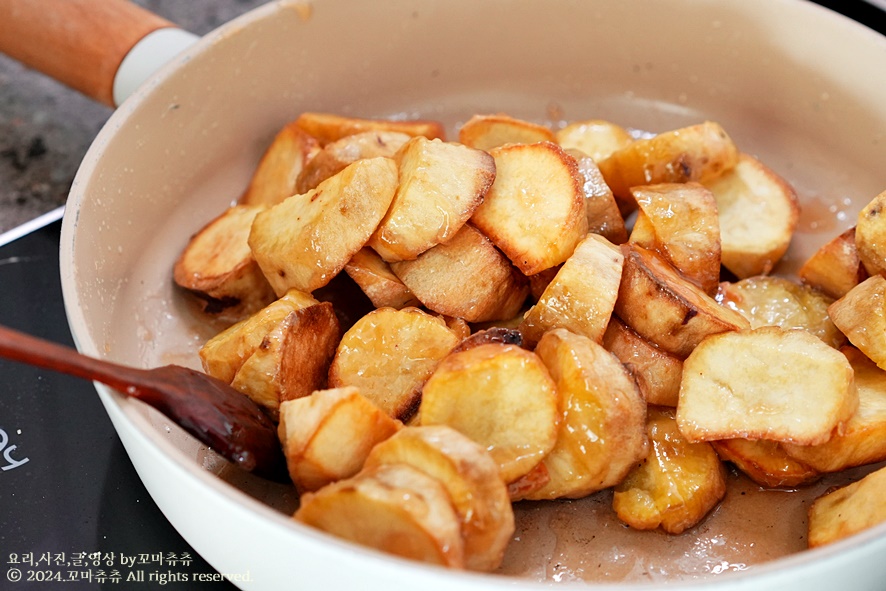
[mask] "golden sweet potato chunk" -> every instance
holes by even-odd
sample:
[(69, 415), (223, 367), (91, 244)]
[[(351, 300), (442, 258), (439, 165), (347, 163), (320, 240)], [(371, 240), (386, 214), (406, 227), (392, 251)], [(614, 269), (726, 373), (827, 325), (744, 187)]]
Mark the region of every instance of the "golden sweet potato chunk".
[(321, 303), (310, 295), (296, 290), (291, 290), (283, 296), (249, 317), (229, 327), (207, 341), (200, 350), (199, 354), (204, 371), (215, 378), (230, 384), (245, 360), (251, 356), (274, 329), (291, 313)]
[(850, 342), (872, 360), (881, 368), (886, 369), (886, 279), (881, 275), (874, 275), (850, 290), (847, 294), (830, 305), (828, 309), (829, 316), (839, 330), (846, 335)]
[(706, 336), (748, 327), (748, 321), (739, 313), (719, 304), (696, 285), (684, 277), (659, 254), (632, 243), (620, 246), (625, 257), (620, 288), (613, 312), (641, 336), (667, 352), (684, 359)]
[(648, 443), (646, 433), (646, 405), (634, 381), (617, 358), (590, 339), (562, 329), (555, 329), (545, 333), (535, 350), (550, 372), (556, 384), (560, 401), (561, 421), (555, 445), (542, 461), (549, 476), (547, 484), (525, 495), (526, 499), (580, 498), (618, 484), (633, 467), (648, 455)]
[(739, 278), (769, 273), (788, 249), (799, 218), (798, 198), (793, 188), (779, 175), (751, 156), (741, 153), (734, 167), (706, 184), (716, 199), (720, 220), (720, 233), (722, 248), (722, 264)]
[(281, 402), (310, 395), (313, 391), (326, 385), (327, 374), (341, 335), (340, 326), (332, 305), (326, 301), (291, 312), (267, 333), (251, 355), (244, 360), (231, 381), (231, 386), (247, 395), (257, 403), (271, 410), (273, 416)]
[(735, 310), (747, 318), (753, 328), (764, 326), (779, 326), (786, 329), (795, 328), (804, 329), (817, 336), (830, 346), (838, 348), (845, 343), (846, 338), (831, 321), (827, 311), (833, 300), (812, 287), (798, 283), (786, 278), (773, 276), (754, 276), (732, 283), (725, 282), (721, 284), (715, 299), (723, 305)]
[(451, 503), (448, 492), (438, 480), (407, 464), (380, 465), (372, 470), (363, 471), (351, 478), (335, 482), (315, 492), (304, 494), (293, 519), (337, 537), (401, 557), (454, 568), (464, 568), (464, 545), (461, 535), (461, 521)]
[(381, 157), (357, 161), (306, 194), (292, 196), (281, 203), (258, 214), (253, 223), (248, 242), (257, 262), (276, 293), (280, 295), (293, 288), (309, 293), (327, 284), (366, 243), (387, 211), (398, 185), (397, 167), (393, 160)]
[(855, 227), (852, 227), (826, 243), (807, 260), (798, 271), (798, 276), (807, 284), (821, 291), (828, 296), (837, 299), (841, 298), (854, 287), (869, 277), (867, 272), (858, 255), (855, 239)]
[(275, 295), (256, 262), (247, 242), (253, 219), (264, 207), (239, 205), (228, 209), (205, 226), (191, 238), (174, 265), (173, 277), (176, 284), (198, 298), (205, 313), (233, 318), (238, 320), (255, 312), (276, 299)]
[(492, 571), (500, 565), (506, 548), (514, 531), (514, 515), (507, 489), (498, 472), (498, 466), (483, 447), (452, 428), (444, 426), (420, 426), (405, 428), (375, 447), (366, 460), (365, 469), (371, 470), (380, 465), (407, 464), (420, 470), (437, 479), (447, 490), (460, 520), (464, 546), (465, 565), (468, 569), (485, 572)]
[(547, 141), (554, 142), (555, 138), (554, 134), (548, 127), (515, 118), (502, 114), (492, 115), (475, 115), (462, 126), (459, 131), (459, 142), (473, 148), (486, 151), (508, 144), (530, 144)]
[(454, 237), (444, 244), (440, 244), (419, 255), (415, 260), (392, 263), (391, 267), (395, 274), (425, 307), (438, 313), (463, 319), (469, 322), (486, 322), (514, 317), (522, 307), (529, 290), (527, 280), (493, 244), (490, 240), (470, 224), (465, 224)]
[(364, 247), (352, 256), (344, 269), (370, 300), (376, 308), (389, 307), (400, 309), (411, 306), (420, 306), (419, 301), (393, 272), (390, 267), (375, 251), (368, 247)]
[(725, 470), (715, 451), (708, 442), (690, 443), (680, 434), (672, 410), (650, 408), (647, 423), (647, 432), (651, 442), (650, 451), (646, 459), (628, 473), (625, 479), (614, 488), (613, 507), (619, 518), (635, 529), (647, 530), (659, 528), (670, 534), (679, 534), (699, 523), (726, 493)]
[(659, 253), (685, 277), (699, 286), (705, 293), (712, 295), (716, 292), (720, 274), (720, 228), (718, 218), (717, 205), (711, 192), (697, 182), (648, 185), (632, 188), (631, 193), (639, 208), (637, 221), (630, 238), (631, 242)]
[(812, 482), (820, 478), (821, 473), (789, 455), (781, 443), (765, 440), (729, 439), (710, 442), (721, 458), (732, 463), (742, 472), (759, 485), (772, 488), (794, 487)]
[(428, 120), (365, 119), (318, 112), (304, 112), (296, 119), (295, 124), (319, 141), (323, 146), (347, 136), (369, 131), (389, 131), (401, 133), (411, 136), (422, 136), (432, 139), (445, 137), (445, 131), (443, 126), (440, 122)]
[(305, 163), (296, 180), (294, 194), (303, 194), (315, 188), (323, 181), (339, 172), (357, 160), (378, 157), (393, 157), (396, 153), (412, 136), (398, 132), (378, 129), (349, 135), (328, 144), (318, 151)]
[(296, 187), (298, 178), (305, 165), (315, 157), (319, 150), (319, 145), (316, 139), (293, 122), (285, 126), (278, 132), (260, 160), (247, 188), (240, 200), (240, 204), (272, 206), (299, 192)]
[(837, 541), (865, 530), (886, 521), (886, 468), (881, 468), (856, 482), (819, 497), (810, 508), (808, 518), (808, 547), (813, 548)]
[(556, 387), (547, 369), (536, 354), (516, 346), (491, 343), (450, 354), (442, 361), (424, 386), (420, 411), (421, 425), (447, 425), (464, 434), (486, 448), (499, 467), (502, 478), (508, 484), (531, 471), (555, 445), (560, 420)]
[(471, 327), (464, 319), (457, 317), (443, 315), (442, 318), (449, 329), (455, 334), (457, 338), (464, 340), (471, 336)]
[(509, 497), (512, 501), (518, 501), (522, 499), (526, 499), (529, 495), (545, 486), (550, 480), (550, 476), (547, 470), (547, 466), (542, 462), (534, 467), (527, 473), (507, 485)]
[(736, 165), (738, 158), (737, 147), (722, 127), (714, 122), (705, 122), (700, 124), (661, 133), (650, 138), (639, 139), (614, 152), (598, 163), (603, 176), (617, 198), (632, 201), (630, 189), (637, 186), (664, 183), (678, 183), (694, 181), (705, 183), (719, 176)]
[(414, 259), (435, 245), (446, 242), (457, 233), (482, 202), (495, 178), (495, 162), (488, 153), (458, 144), (416, 137), (409, 140), (395, 156), (399, 172), (399, 185), (389, 210), (368, 243), (383, 259), (389, 262)]
[(521, 332), (515, 328), (501, 327), (490, 327), (492, 328), (482, 329), (464, 337), (462, 341), (452, 350), (453, 353), (465, 350), (486, 344), (495, 343), (510, 345), (522, 346), (524, 342), (523, 336)]
[(684, 362), (676, 419), (683, 435), (690, 442), (738, 438), (761, 439), (810, 445), (826, 442), (835, 433), (841, 433), (857, 408), (858, 398), (852, 368), (845, 356), (805, 330), (769, 326), (713, 335), (701, 342)]
[(585, 197), (588, 232), (598, 234), (606, 238), (615, 244), (624, 243), (628, 237), (624, 219), (612, 192), (606, 183), (597, 165), (591, 157), (577, 150), (567, 149), (566, 152), (576, 160), (579, 173), (583, 180), (582, 189)]
[(393, 309), (383, 308), (371, 312), (356, 322), (342, 337), (329, 370), (329, 387), (356, 386), (361, 393), (390, 416), (403, 420), (407, 419), (418, 409), (422, 387), (437, 365), (458, 343), (459, 339), (446, 325), (444, 321), (416, 308)]
[(583, 335), (599, 343), (602, 339), (618, 295), (623, 263), (623, 253), (603, 237), (590, 233), (582, 240), (545, 289), (537, 303), (527, 311), (520, 329), (529, 344), (537, 343), (545, 332), (554, 328), (566, 328), (575, 333)]
[(673, 407), (677, 406), (683, 363), (681, 359), (664, 351), (642, 337), (614, 315), (608, 324), (601, 344), (622, 362), (636, 381), (642, 396), (648, 404)]
[(869, 275), (886, 274), (886, 216), (884, 216), (884, 207), (886, 207), (886, 190), (871, 200), (862, 210), (859, 214), (855, 232), (855, 239), (858, 256)]
[(495, 160), (496, 177), (482, 204), (473, 212), (472, 223), (482, 232), (526, 275), (531, 275), (562, 263), (571, 255), (576, 245), (587, 233), (586, 201), (583, 186), (584, 181), (575, 160), (554, 143), (543, 142), (532, 144), (511, 144), (489, 150)]
[(592, 119), (572, 122), (556, 132), (556, 140), (565, 150), (576, 149), (586, 154), (596, 162), (603, 160), (617, 150), (624, 148), (634, 140), (631, 134), (624, 128), (614, 123), (604, 120)]
[(562, 267), (562, 264), (545, 270), (528, 277), (530, 289), (530, 295), (533, 301), (537, 301), (540, 299), (544, 291), (548, 287)]
[(400, 422), (390, 417), (360, 394), (356, 387), (317, 390), (309, 396), (283, 402), (280, 406), (278, 432), (292, 482), (300, 494), (317, 490), (333, 482), (354, 476), (360, 471), (372, 448), (396, 433), (402, 426)]
[(843, 432), (832, 436), (830, 440), (819, 445), (805, 446), (790, 444), (784, 444), (785, 451), (796, 460), (804, 463), (821, 472), (836, 472), (851, 467), (874, 463), (886, 460), (886, 373), (856, 349), (846, 346), (843, 351), (853, 368), (859, 401), (857, 410), (847, 422)]

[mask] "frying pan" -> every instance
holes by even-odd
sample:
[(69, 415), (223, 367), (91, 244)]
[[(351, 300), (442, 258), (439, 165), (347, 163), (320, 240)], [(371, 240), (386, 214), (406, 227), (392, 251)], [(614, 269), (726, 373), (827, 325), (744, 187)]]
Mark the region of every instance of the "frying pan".
[[(555, 125), (566, 119), (602, 118), (645, 132), (664, 131), (708, 119), (719, 121), (740, 145), (790, 180), (805, 205), (796, 239), (781, 270), (790, 274), (819, 245), (851, 224), (862, 206), (886, 187), (886, 39), (855, 23), (802, 0), (500, 0), (276, 1), (263, 6), (198, 40), (178, 32), (146, 70), (176, 54), (125, 99), (113, 91), (117, 68), (133, 43), (169, 24), (115, 0), (101, 3), (106, 12), (95, 18), (96, 2), (3, 2), (0, 20), (1, 47), (107, 103), (121, 103), (90, 149), (70, 191), (61, 240), (61, 272), (66, 309), (77, 347), (88, 354), (145, 367), (174, 362), (196, 366), (196, 350), (216, 329), (195, 313), (172, 287), (170, 266), (190, 235), (239, 197), (266, 145), (282, 125), (307, 109), (359, 116), (436, 118), (453, 130), (473, 113), (498, 112)], [(288, 516), (297, 501), (290, 490), (237, 473), (158, 414), (101, 386), (98, 392), (141, 479), (167, 518), (207, 561), (244, 589), (332, 588), (535, 589), (555, 581), (620, 588), (667, 589), (832, 589), (850, 582), (857, 589), (882, 589), (886, 576), (886, 524), (830, 546), (752, 565), (742, 559), (789, 529), (796, 511), (745, 514), (744, 542), (734, 546), (725, 503), (704, 525), (673, 539), (654, 533), (622, 539), (614, 525), (589, 519), (595, 501), (531, 506), (522, 510), (525, 525), (502, 574), (482, 575), (447, 571), (392, 558), (336, 540), (292, 522)], [(69, 33), (81, 24), (117, 23), (115, 12), (127, 15), (107, 32)], [(37, 25), (56, 25), (68, 33), (9, 35)], [(41, 57), (59, 39), (66, 59), (40, 64)], [(28, 53), (13, 53), (9, 37), (35, 41)], [(98, 62), (100, 75), (79, 65)], [(80, 53), (84, 38), (94, 55)]]

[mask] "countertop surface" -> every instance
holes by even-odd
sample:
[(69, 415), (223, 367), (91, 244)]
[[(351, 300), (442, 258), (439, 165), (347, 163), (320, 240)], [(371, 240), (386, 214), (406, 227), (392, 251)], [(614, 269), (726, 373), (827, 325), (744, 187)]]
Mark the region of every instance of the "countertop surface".
[[(74, 91), (0, 54), (0, 234), (53, 209), (63, 204), (80, 163), (91, 143), (112, 112), (110, 108), (96, 103)], [(134, 0), (138, 4), (196, 34), (202, 35), (268, 0)]]

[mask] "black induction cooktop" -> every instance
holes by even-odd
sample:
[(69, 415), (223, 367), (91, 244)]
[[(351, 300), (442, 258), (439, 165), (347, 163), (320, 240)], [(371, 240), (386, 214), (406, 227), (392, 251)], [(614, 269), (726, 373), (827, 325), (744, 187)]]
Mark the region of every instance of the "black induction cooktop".
[[(219, 576), (175, 531), (149, 496), (131, 464), (91, 383), (0, 360), (0, 589), (71, 590), (236, 589), (227, 581), (211, 581)], [(73, 346), (62, 302), (58, 269), (59, 221), (0, 248), (0, 324), (57, 342)]]
[[(72, 590), (233, 589), (188, 545), (163, 516), (139, 480), (91, 383), (0, 360), (0, 589)], [(59, 221), (32, 232), (0, 248), (0, 324), (67, 345), (73, 345), (62, 302), (58, 269)], [(867, 24), (884, 34), (883, 12), (863, 0), (823, 0), (818, 3)]]

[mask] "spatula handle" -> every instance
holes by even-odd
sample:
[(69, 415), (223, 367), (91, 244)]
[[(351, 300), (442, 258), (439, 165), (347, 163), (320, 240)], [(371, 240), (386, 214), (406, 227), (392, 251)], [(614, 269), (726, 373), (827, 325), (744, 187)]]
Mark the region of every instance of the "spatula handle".
[[(85, 379), (98, 381), (118, 390), (126, 392), (130, 386), (142, 383), (145, 372), (136, 368), (131, 368), (83, 355), (71, 348), (22, 333), (4, 326), (0, 326), (0, 357), (11, 360)], [(130, 395), (138, 394), (131, 390)]]
[(166, 20), (126, 0), (1, 0), (0, 5), (0, 51), (29, 66), (107, 105), (115, 106), (113, 92), (114, 78), (122, 61), (136, 43), (153, 31), (173, 25)]

